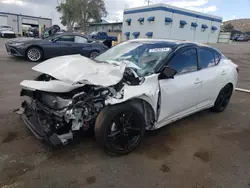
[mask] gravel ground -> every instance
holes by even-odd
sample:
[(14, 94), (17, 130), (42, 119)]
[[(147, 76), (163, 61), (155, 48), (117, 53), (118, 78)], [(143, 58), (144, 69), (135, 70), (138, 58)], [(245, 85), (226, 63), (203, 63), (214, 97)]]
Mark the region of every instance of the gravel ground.
[[(140, 147), (131, 154), (121, 157), (112, 157), (105, 154), (97, 145), (92, 135), (85, 138), (79, 143), (59, 150), (53, 150), (43, 145), (28, 131), (18, 115), (14, 114), (13, 110), (19, 107), (20, 103), (19, 93), (20, 89), (19, 83), (24, 79), (32, 79), (36, 74), (29, 69), (36, 64), (21, 59), (10, 57), (6, 54), (4, 47), (4, 41), (0, 40), (0, 141), (0, 187), (5, 188), (21, 187), (25, 188), (64, 187), (76, 188), (85, 187), (97, 188), (114, 187), (125, 188), (129, 187), (144, 188), (160, 187), (183, 188), (250, 188), (250, 113), (249, 109), (250, 103), (250, 94), (235, 92), (230, 104), (225, 112), (216, 114), (209, 111), (204, 111), (169, 125), (157, 131), (148, 133)], [(250, 47), (249, 43), (228, 45), (215, 45), (240, 66), (241, 70), (239, 87), (250, 89), (250, 78), (249, 74), (250, 68)]]

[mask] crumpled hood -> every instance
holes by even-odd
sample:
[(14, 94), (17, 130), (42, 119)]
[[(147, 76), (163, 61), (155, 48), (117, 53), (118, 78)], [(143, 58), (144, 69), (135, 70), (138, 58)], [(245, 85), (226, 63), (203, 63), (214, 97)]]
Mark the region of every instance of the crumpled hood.
[(63, 56), (50, 59), (43, 62), (32, 68), (34, 70), (38, 72), (47, 74), (59, 80), (69, 83), (74, 84), (79, 83), (84, 84), (97, 85), (101, 86), (106, 87), (117, 84), (123, 77), (126, 66), (125, 62), (120, 65), (104, 63), (98, 63), (88, 58), (84, 57), (80, 55), (71, 55), (69, 56)]

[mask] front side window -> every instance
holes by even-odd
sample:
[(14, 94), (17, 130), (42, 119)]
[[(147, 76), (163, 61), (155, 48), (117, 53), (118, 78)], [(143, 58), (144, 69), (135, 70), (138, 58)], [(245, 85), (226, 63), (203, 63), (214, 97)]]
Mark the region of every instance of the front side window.
[(74, 42), (74, 36), (69, 36), (65, 35), (63, 36), (62, 36), (56, 39), (58, 40), (55, 41), (69, 42)]
[(215, 64), (217, 65), (219, 62), (221, 58), (221, 57), (218, 53), (214, 51)]
[(87, 43), (87, 39), (83, 37), (79, 36), (75, 36), (75, 43)]
[(99, 62), (104, 62), (112, 64), (117, 64), (126, 63), (128, 67), (132, 67), (136, 71), (139, 76), (146, 76), (154, 73), (157, 65), (164, 60), (167, 56), (172, 50), (168, 43), (160, 42), (146, 42), (148, 41), (143, 42), (137, 41), (139, 42), (133, 42), (127, 41), (129, 42), (124, 42), (116, 46), (96, 57), (95, 60)]
[(170, 62), (169, 61), (168, 66), (176, 70), (178, 74), (179, 74), (196, 71), (197, 69), (197, 56), (196, 49), (192, 48), (183, 51), (174, 56)]
[(200, 60), (200, 68), (203, 69), (210, 67), (215, 65), (214, 55), (213, 51), (206, 49), (201, 49), (199, 50)]

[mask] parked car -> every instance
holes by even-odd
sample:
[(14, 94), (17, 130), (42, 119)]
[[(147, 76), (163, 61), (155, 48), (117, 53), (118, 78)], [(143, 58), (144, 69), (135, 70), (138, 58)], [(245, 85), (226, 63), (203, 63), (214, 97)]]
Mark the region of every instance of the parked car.
[(94, 129), (97, 141), (108, 153), (127, 154), (136, 148), (142, 139), (145, 130), (155, 130), (189, 115), (205, 109), (210, 109), (215, 112), (223, 112), (228, 104), (237, 82), (238, 76), (238, 66), (228, 59), (219, 51), (207, 46), (181, 41), (174, 41), (151, 39), (138, 39), (121, 43), (110, 49), (93, 59), (90, 59), (77, 55), (59, 57), (48, 60), (32, 68), (32, 69), (42, 74), (34, 80), (25, 80), (21, 82), (22, 89), (21, 95), (27, 98), (18, 112), (31, 131), (39, 138), (54, 146), (65, 145), (75, 139), (80, 132)]
[(46, 38), (51, 37), (55, 35), (64, 33), (64, 31), (63, 33), (58, 25), (53, 25), (52, 27), (46, 28), (44, 30), (41, 34), (41, 38), (45, 39)]
[(0, 37), (5, 38), (15, 38), (16, 36), (15, 32), (12, 30), (14, 29), (7, 25), (1, 25), (0, 28)]
[(97, 31), (93, 32), (90, 34), (91, 38), (93, 38), (99, 40), (105, 40), (109, 39), (113, 41), (117, 41), (117, 37), (113, 36), (107, 36), (109, 35), (105, 32), (95, 32)]
[(236, 41), (249, 41), (249, 36), (247, 35), (240, 35), (242, 36), (238, 37)]
[(24, 34), (24, 36), (29, 37), (39, 37), (39, 31), (37, 27), (30, 27)]
[(110, 48), (112, 47), (112, 41), (117, 41), (117, 37), (113, 36), (107, 36), (109, 35), (105, 32), (95, 32), (97, 31), (93, 32), (90, 34), (90, 38), (97, 39), (95, 40), (100, 40), (104, 41), (103, 43)]
[(236, 41), (237, 41), (237, 40), (240, 36), (241, 35), (238, 34), (234, 35), (232, 38), (231, 36), (231, 40)]
[(66, 55), (77, 54), (81, 54), (87, 57), (94, 57), (108, 48), (105, 45), (99, 42), (89, 39), (85, 36), (80, 34), (72, 33), (62, 33), (64, 34), (52, 36), (45, 39), (31, 39), (21, 38), (13, 40), (10, 40), (5, 43), (8, 54), (14, 56), (27, 57), (31, 61), (35, 62), (39, 61), (53, 57)]

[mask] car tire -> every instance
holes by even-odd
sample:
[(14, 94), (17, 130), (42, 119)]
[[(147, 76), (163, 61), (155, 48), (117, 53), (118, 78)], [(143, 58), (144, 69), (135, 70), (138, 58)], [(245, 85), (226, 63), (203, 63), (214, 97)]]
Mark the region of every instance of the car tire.
[(38, 62), (42, 60), (43, 56), (43, 52), (40, 48), (36, 47), (30, 47), (26, 52), (26, 57), (27, 57), (29, 61), (36, 62)]
[(99, 54), (99, 52), (97, 51), (91, 51), (89, 55), (89, 58), (93, 59), (94, 58), (98, 56)]
[(214, 112), (223, 112), (226, 108), (231, 98), (233, 90), (233, 87), (229, 84), (227, 84), (220, 92), (216, 100), (214, 105), (211, 110)]
[(106, 152), (112, 155), (123, 155), (127, 154), (131, 152), (138, 146), (142, 139), (144, 135), (145, 129), (145, 122), (143, 114), (130, 104), (128, 103), (120, 104), (104, 108), (97, 117), (95, 125), (95, 136), (98, 143)]

